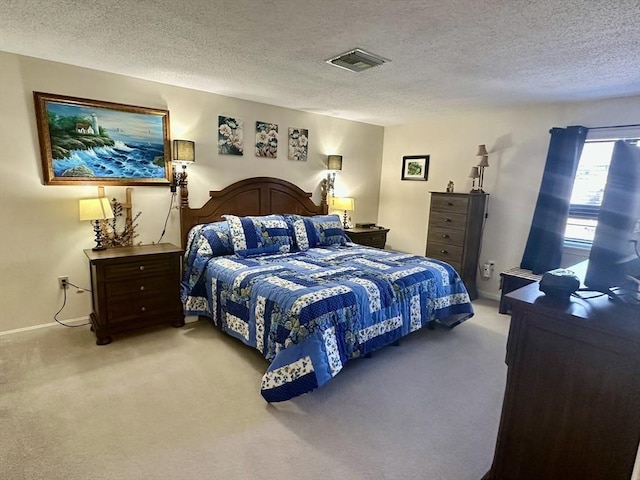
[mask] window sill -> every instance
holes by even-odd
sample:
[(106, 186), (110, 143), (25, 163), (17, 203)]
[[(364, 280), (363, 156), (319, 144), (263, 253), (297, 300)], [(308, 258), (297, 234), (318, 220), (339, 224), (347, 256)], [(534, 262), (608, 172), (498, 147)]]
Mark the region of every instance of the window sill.
[(588, 254), (591, 248), (591, 243), (572, 241), (568, 240), (564, 242), (563, 248), (564, 252), (569, 253), (581, 255), (580, 254)]

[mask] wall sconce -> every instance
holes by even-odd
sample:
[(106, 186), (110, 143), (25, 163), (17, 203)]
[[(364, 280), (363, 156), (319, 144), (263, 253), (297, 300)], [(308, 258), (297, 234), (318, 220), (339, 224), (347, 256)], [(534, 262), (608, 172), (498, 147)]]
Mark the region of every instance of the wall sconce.
[(193, 141), (185, 140), (173, 140), (173, 162), (180, 163), (182, 166), (182, 171), (177, 173), (174, 166), (172, 166), (173, 175), (173, 179), (171, 187), (171, 192), (176, 192), (176, 186), (179, 186), (181, 190), (181, 196), (184, 198), (188, 198), (187, 184), (187, 171), (186, 173), (187, 164), (195, 162), (195, 145)]
[(348, 228), (347, 215), (347, 211), (354, 211), (354, 199), (350, 197), (332, 197), (331, 203), (331, 207), (336, 210), (344, 210), (343, 219), (343, 228), (346, 229)]
[(483, 187), (484, 173), (485, 168), (489, 167), (488, 158), (488, 153), (485, 145), (483, 144), (478, 146), (478, 150), (476, 156), (480, 157), (480, 161), (477, 165), (479, 172), (478, 193), (484, 193)]
[(475, 166), (473, 166), (468, 176), (468, 177), (472, 179), (472, 189), (469, 193), (478, 193), (481, 191), (477, 189), (476, 188), (475, 183), (476, 179), (480, 179), (480, 174), (479, 167)]
[(92, 221), (95, 234), (96, 245), (92, 250), (97, 251), (107, 249), (102, 243), (102, 238), (101, 221), (114, 218), (113, 211), (109, 199), (103, 197), (99, 198), (83, 199), (79, 200), (79, 221)]
[(342, 170), (342, 155), (329, 155), (328, 158), (327, 169), (329, 172), (327, 176), (327, 186), (329, 193), (333, 196), (334, 192), (334, 188), (335, 182), (336, 172)]

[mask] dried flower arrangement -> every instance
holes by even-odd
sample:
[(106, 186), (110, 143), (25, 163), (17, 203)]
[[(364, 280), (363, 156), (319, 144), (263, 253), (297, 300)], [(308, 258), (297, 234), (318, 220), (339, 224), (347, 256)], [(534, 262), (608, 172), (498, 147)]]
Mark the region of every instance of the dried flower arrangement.
[[(109, 248), (116, 247), (132, 246), (134, 238), (138, 236), (135, 230), (138, 225), (136, 222), (142, 212), (138, 212), (132, 219), (128, 218), (123, 218), (124, 222), (119, 222), (118, 219), (123, 216), (123, 205), (114, 198), (112, 198), (111, 203), (114, 215), (113, 219), (107, 221), (101, 222), (101, 226), (104, 245)], [(123, 223), (123, 228), (119, 233), (118, 229), (118, 223)]]

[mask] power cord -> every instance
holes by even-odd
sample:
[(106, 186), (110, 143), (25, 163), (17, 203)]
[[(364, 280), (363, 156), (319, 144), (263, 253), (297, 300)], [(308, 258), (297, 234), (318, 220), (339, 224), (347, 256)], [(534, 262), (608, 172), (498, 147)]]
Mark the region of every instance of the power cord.
[(171, 196), (170, 204), (164, 224), (163, 230), (157, 242), (159, 244), (166, 232), (166, 231), (168, 220), (170, 216), (171, 211), (173, 207), (174, 201), (177, 194), (174, 190)]
[[(86, 326), (92, 324), (89, 322), (77, 325), (70, 325), (60, 321), (57, 317), (62, 311), (65, 308), (67, 300), (67, 290), (66, 286), (63, 290), (64, 294), (63, 304), (59, 310), (55, 313), (53, 317), (56, 322), (61, 325), (66, 327), (73, 328)], [(74, 287), (80, 292), (86, 291), (91, 292), (91, 290), (82, 288), (66, 280), (66, 284)]]

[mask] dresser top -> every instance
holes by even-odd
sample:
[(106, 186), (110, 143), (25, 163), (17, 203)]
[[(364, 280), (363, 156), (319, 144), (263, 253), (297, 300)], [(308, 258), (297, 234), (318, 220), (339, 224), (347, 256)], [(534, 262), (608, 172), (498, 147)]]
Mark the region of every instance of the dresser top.
[(355, 227), (347, 229), (344, 231), (351, 233), (366, 233), (381, 232), (385, 232), (385, 233), (389, 231), (389, 229), (383, 227), (376, 226), (372, 227), (366, 228), (359, 227)]
[[(611, 300), (605, 295), (590, 291), (578, 292), (582, 298), (571, 297), (565, 302), (557, 300), (544, 294), (539, 288), (539, 281), (506, 294), (512, 301), (519, 302), (540, 312), (545, 312), (550, 315), (564, 315), (566, 319), (571, 319), (583, 327), (629, 338), (640, 343), (640, 307), (618, 303)], [(569, 268), (581, 278), (586, 269), (587, 261)]]
[(126, 247), (119, 247), (109, 248), (105, 250), (95, 251), (91, 249), (85, 249), (84, 252), (87, 257), (92, 261), (100, 261), (126, 257), (130, 257), (159, 254), (182, 253), (182, 249), (170, 243), (162, 243), (158, 244), (141, 245)]
[(448, 195), (453, 196), (457, 195), (462, 196), (473, 196), (475, 195), (480, 196), (484, 196), (482, 195), (488, 196), (489, 194), (485, 192), (446, 192), (432, 191), (429, 193), (436, 195)]

